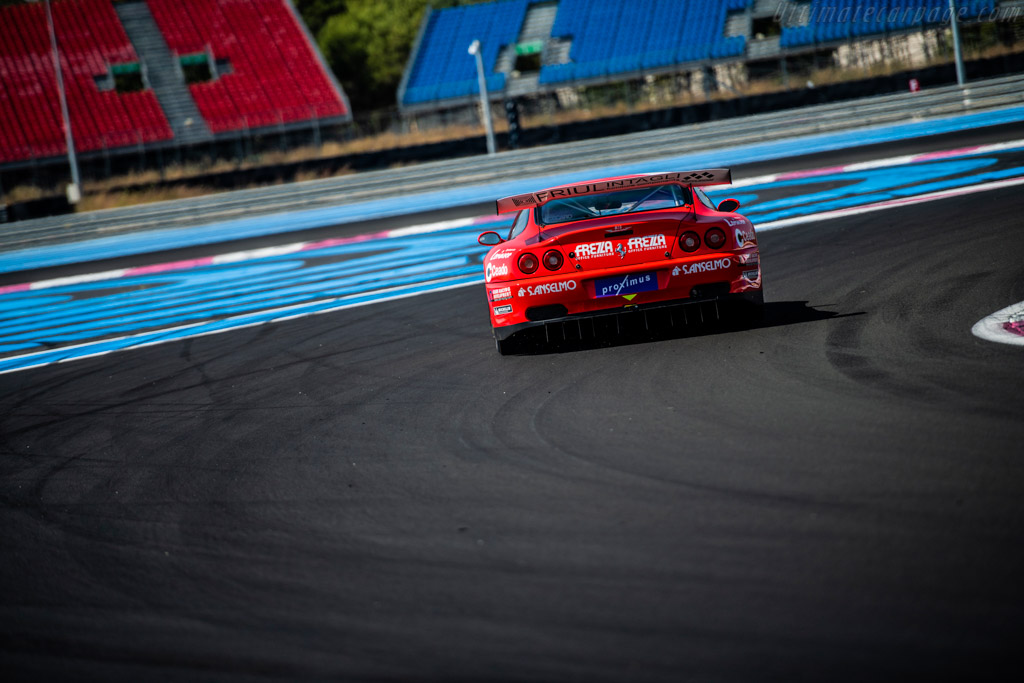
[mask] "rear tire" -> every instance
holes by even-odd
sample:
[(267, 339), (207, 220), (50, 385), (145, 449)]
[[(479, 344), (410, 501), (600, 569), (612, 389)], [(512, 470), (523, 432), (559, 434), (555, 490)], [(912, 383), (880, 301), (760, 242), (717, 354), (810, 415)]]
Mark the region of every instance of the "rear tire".
[(759, 327), (765, 322), (765, 309), (763, 296), (763, 292), (758, 291), (758, 295), (754, 301), (746, 302), (743, 307), (744, 321), (749, 327)]
[(517, 348), (516, 340), (512, 337), (502, 340), (495, 337), (495, 343), (496, 349), (501, 356), (509, 355), (515, 352)]

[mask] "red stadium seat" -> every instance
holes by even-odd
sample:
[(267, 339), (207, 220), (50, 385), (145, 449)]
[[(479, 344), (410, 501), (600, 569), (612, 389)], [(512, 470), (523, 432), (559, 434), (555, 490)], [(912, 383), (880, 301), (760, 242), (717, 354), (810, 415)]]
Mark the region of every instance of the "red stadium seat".
[(190, 88), (202, 115), (213, 132), (270, 126), (320, 117), (341, 116), (348, 113), (343, 100), (331, 83), (295, 18), (283, 0), (147, 0), (150, 9), (172, 52), (182, 56), (211, 50), (216, 59), (228, 59), (233, 71), (209, 83), (193, 84)]
[[(171, 139), (174, 135), (152, 91), (125, 94), (98, 91), (95, 77), (106, 73), (109, 65), (137, 61), (137, 57), (113, 7), (107, 0), (63, 0), (52, 4), (55, 30), (61, 54), (61, 65), (76, 148), (83, 151), (137, 144), (140, 139), (154, 141)], [(0, 162), (55, 156), (66, 152), (45, 9), (41, 2), (0, 7), (0, 74), (4, 85), (0, 93), (0, 123), (3, 127)]]

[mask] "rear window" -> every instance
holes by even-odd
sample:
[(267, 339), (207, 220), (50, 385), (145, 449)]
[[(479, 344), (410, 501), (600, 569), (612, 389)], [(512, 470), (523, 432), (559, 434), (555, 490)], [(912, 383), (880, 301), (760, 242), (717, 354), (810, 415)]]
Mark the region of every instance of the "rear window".
[(549, 201), (539, 209), (539, 221), (544, 225), (568, 222), (600, 217), (626, 214), (684, 206), (692, 202), (688, 188), (673, 184), (629, 189)]

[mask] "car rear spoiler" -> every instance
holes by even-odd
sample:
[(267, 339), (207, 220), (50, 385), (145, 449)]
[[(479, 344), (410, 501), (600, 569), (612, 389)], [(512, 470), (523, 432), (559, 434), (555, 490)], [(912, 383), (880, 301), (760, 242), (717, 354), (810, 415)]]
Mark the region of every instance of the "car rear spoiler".
[(582, 195), (595, 194), (613, 190), (664, 184), (694, 185), (703, 186), (731, 184), (731, 171), (727, 169), (707, 169), (703, 170), (667, 173), (638, 175), (615, 179), (564, 186), (533, 193), (511, 196), (497, 200), (496, 207), (498, 214), (541, 206), (550, 200)]

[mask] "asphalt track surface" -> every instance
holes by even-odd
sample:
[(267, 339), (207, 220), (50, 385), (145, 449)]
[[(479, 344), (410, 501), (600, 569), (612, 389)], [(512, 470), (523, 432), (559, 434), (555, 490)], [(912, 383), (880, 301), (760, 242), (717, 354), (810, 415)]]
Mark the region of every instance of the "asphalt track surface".
[(752, 330), (717, 324), (556, 346), (505, 358), (494, 352), (480, 287), (469, 287), (0, 376), (0, 586), (0, 665), (20, 680), (574, 680), (578, 681), (1000, 679), (1024, 637), (1024, 404), (1024, 352), (973, 337), (969, 329), (982, 316), (1024, 299), (1021, 189), (1016, 187), (763, 233), (760, 238), (767, 304), (766, 321)]

